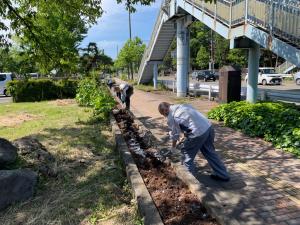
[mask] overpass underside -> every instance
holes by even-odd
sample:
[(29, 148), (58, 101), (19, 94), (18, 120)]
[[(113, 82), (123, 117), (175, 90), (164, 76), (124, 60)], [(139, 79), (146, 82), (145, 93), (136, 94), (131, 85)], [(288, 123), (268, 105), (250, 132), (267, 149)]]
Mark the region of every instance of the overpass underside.
[(145, 52), (139, 70), (139, 83), (148, 83), (153, 79), (155, 85), (157, 78), (157, 65), (162, 62), (167, 53), (173, 39), (176, 35), (177, 41), (177, 84), (178, 96), (186, 96), (188, 84), (189, 52), (189, 34), (188, 27), (194, 19), (200, 21), (225, 38), (230, 40), (230, 48), (244, 48), (249, 49), (249, 60), (248, 64), (249, 72), (249, 76), (247, 88), (247, 100), (254, 103), (256, 99), (260, 48), (268, 49), (300, 68), (300, 3), (296, 0), (233, 0), (229, 1), (223, 0), (217, 0), (216, 3), (206, 3), (200, 0), (165, 0), (162, 4), (148, 47)]

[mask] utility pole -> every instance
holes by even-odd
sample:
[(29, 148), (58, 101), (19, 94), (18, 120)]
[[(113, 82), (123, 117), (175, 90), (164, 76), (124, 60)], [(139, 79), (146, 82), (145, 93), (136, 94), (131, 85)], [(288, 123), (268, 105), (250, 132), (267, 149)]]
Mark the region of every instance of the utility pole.
[(130, 7), (128, 11), (129, 13), (129, 35), (130, 41), (132, 39), (132, 35), (131, 26), (131, 10)]
[[(128, 17), (129, 21), (129, 37), (131, 41), (132, 39), (132, 34), (131, 19), (131, 11), (132, 13), (131, 9), (132, 11), (131, 4), (132, 4), (131, 0), (127, 0)], [(131, 79), (133, 80), (133, 72), (134, 74), (133, 64), (131, 63), (129, 63), (128, 72), (129, 70), (132, 72), (129, 72), (129, 75), (131, 75)], [(129, 78), (130, 80), (130, 77)]]

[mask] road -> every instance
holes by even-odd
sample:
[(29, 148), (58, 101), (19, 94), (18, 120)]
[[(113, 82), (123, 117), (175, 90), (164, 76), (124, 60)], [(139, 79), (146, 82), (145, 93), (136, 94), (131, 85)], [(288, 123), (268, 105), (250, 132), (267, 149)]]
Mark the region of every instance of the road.
[(1, 95), (0, 96), (0, 104), (3, 103), (7, 103), (12, 102), (12, 97), (8, 97)]
[[(258, 85), (258, 89), (265, 90), (277, 90), (299, 92), (300, 95), (300, 86), (295, 84), (295, 82), (293, 81), (284, 81), (282, 85), (268, 85), (264, 86), (262, 85)], [(214, 85), (218, 86), (219, 85), (219, 81), (218, 80), (214, 82), (212, 81), (207, 82), (201, 81), (199, 81), (199, 82), (190, 78), (190, 83), (192, 84), (197, 83), (201, 83), (210, 85)], [(163, 77), (160, 77), (157, 79), (162, 80), (174, 80), (174, 76), (167, 76)], [(243, 80), (242, 82), (242, 87), (246, 88), (247, 85), (246, 84)]]

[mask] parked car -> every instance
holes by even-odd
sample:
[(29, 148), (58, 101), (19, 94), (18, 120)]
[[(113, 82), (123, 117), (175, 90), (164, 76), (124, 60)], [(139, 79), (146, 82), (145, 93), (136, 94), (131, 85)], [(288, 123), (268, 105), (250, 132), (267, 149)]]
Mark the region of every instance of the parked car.
[[(283, 79), (281, 75), (280, 74), (276, 74), (275, 69), (271, 67), (261, 67), (263, 68), (259, 68), (258, 80), (258, 84), (266, 85), (269, 84), (274, 84), (278, 85), (282, 84), (282, 79)], [(246, 84), (248, 81), (248, 72), (245, 78)]]
[(206, 81), (205, 82), (210, 80), (214, 81), (216, 80), (216, 76), (214, 72), (208, 70), (204, 70), (202, 71), (194, 71), (192, 74), (192, 79), (196, 79), (197, 81), (202, 80)]
[(297, 85), (300, 85), (300, 71), (298, 72), (294, 75), (294, 79)]
[(8, 96), (7, 91), (6, 84), (10, 81), (14, 79), (14, 75), (11, 73), (0, 73), (0, 95), (4, 95)]
[(38, 73), (29, 73), (29, 77), (32, 79), (36, 79), (40, 78), (40, 74)]

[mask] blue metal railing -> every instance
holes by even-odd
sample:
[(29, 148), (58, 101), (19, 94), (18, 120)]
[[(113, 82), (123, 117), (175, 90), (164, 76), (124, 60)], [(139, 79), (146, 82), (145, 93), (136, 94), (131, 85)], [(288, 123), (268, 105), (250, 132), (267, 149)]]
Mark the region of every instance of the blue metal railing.
[(216, 3), (208, 3), (202, 0), (185, 0), (200, 9), (207, 14), (229, 27), (232, 27), (248, 23), (259, 27), (265, 30), (269, 33), (283, 39), (293, 45), (300, 47), (300, 1), (298, 0), (247, 0), (217, 0)]

